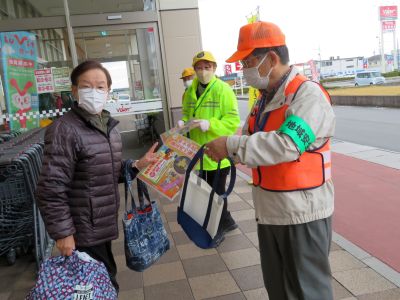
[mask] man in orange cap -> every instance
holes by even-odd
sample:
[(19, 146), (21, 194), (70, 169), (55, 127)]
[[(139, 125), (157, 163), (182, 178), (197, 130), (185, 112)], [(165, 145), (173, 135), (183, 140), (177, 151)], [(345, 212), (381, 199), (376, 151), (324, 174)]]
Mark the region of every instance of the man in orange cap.
[(234, 160), (252, 168), (253, 178), (253, 195), (261, 261), (264, 281), (270, 300), (295, 299), (320, 300), (332, 300), (331, 272), (328, 257), (331, 243), (332, 229), (332, 216), (334, 208), (334, 189), (331, 177), (331, 163), (330, 140), (334, 133), (335, 118), (328, 93), (319, 85), (299, 74), (295, 67), (289, 65), (289, 54), (284, 35), (277, 25), (267, 22), (258, 22), (243, 26), (240, 30), (237, 50), (226, 62), (242, 61), (243, 74), (248, 84), (260, 90), (260, 96), (245, 123), (242, 136), (221, 137), (207, 144), (208, 149), (206, 153), (215, 161), (231, 155)]

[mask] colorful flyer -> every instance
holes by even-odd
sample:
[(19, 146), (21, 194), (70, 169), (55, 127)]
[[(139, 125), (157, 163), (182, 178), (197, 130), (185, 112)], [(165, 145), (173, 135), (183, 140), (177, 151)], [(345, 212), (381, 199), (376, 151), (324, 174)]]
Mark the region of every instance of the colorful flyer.
[(139, 178), (145, 182), (165, 197), (172, 201), (179, 193), (183, 185), (186, 170), (191, 160), (198, 151), (200, 147), (197, 143), (183, 136), (176, 131), (176, 129), (172, 129), (172, 130), (164, 134), (163, 144), (157, 152), (158, 160), (144, 169), (138, 174)]

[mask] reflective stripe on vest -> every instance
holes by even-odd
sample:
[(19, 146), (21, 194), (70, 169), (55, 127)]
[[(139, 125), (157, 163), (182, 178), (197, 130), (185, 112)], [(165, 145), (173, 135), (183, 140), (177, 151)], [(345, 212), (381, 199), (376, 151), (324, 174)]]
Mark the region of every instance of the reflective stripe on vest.
[[(261, 166), (252, 169), (253, 180), (253, 184), (266, 190), (279, 192), (311, 189), (323, 185), (327, 180), (331, 179), (331, 162), (330, 139), (325, 144), (318, 149), (310, 151), (306, 151), (295, 161), (282, 163), (271, 166)], [(296, 94), (301, 85), (309, 79), (301, 75), (296, 75), (288, 85), (284, 92), (285, 96), (285, 104), (281, 107), (262, 115), (262, 120), (266, 115), (266, 121), (262, 128), (258, 129), (256, 125), (256, 121), (259, 108), (257, 104), (253, 109), (248, 120), (250, 134), (260, 131), (268, 132), (278, 130), (285, 120), (285, 113)], [(329, 95), (322, 86), (320, 86), (326, 97), (327, 101), (331, 102)]]

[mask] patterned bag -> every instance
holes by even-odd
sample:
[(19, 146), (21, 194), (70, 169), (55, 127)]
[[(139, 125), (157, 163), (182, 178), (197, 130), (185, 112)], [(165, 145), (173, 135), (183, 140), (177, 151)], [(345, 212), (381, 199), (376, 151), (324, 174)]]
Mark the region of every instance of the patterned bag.
[(111, 282), (106, 268), (103, 263), (95, 260), (84, 252), (74, 251), (72, 256), (68, 257), (64, 256), (59, 256), (50, 258), (44, 261), (41, 265), (37, 282), (25, 299), (26, 300), (54, 300), (58, 299), (69, 300), (76, 300), (80, 299), (91, 300), (110, 300), (117, 299), (117, 294)]
[[(124, 231), (124, 237), (126, 264), (130, 269), (141, 272), (157, 261), (170, 247), (170, 243), (155, 201), (150, 201), (149, 193), (145, 184), (137, 178), (137, 188), (140, 207), (136, 206), (131, 186), (133, 181), (129, 170), (131, 163), (127, 162), (125, 170), (125, 212), (122, 220)], [(131, 196), (131, 209), (127, 210), (128, 194), (128, 189)], [(148, 203), (146, 206), (143, 199), (146, 198)]]

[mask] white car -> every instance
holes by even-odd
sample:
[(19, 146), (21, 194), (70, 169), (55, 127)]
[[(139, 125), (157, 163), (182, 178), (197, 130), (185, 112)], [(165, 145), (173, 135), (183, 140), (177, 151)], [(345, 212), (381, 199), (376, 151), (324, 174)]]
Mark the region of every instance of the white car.
[(130, 103), (131, 100), (129, 94), (118, 94), (117, 97), (117, 103)]
[(355, 76), (355, 86), (369, 85), (384, 84), (386, 81), (384, 77), (382, 76), (380, 72), (376, 71), (365, 71), (363, 72), (357, 73)]

